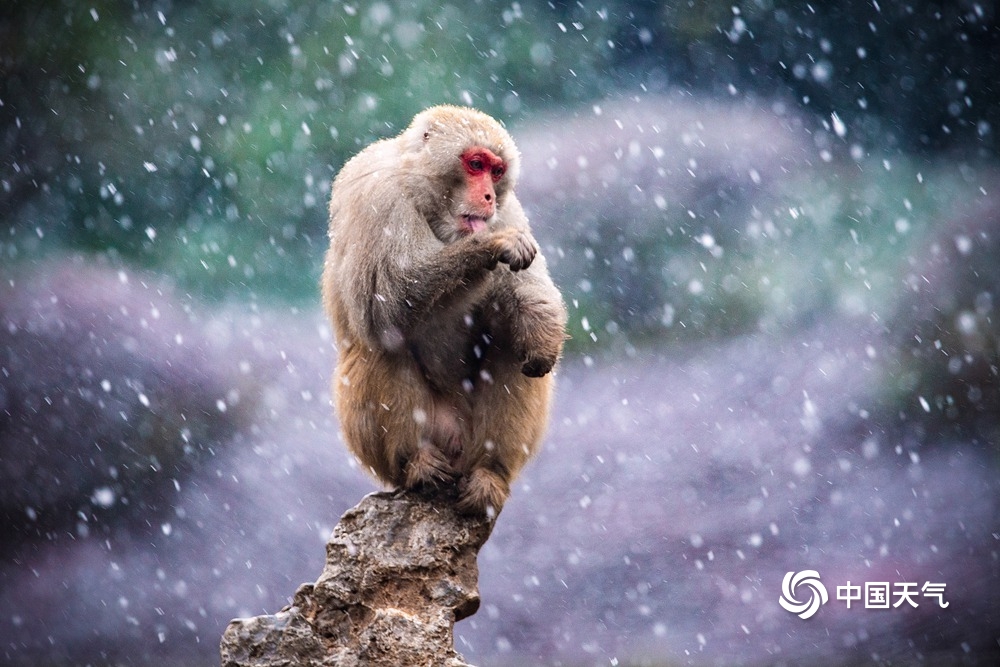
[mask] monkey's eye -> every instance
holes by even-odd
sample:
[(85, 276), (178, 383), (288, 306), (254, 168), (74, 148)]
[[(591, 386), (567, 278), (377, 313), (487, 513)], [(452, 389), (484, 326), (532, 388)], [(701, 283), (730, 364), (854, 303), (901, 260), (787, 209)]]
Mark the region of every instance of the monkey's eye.
[(479, 158), (474, 158), (469, 161), (469, 167), (472, 171), (476, 172), (480, 172), (484, 170), (484, 165), (483, 161)]
[(502, 178), (505, 173), (505, 168), (501, 165), (497, 165), (492, 168), (491, 173), (492, 178), (494, 182), (498, 181)]
[(425, 142), (429, 140), (430, 136), (430, 132), (424, 132), (423, 135), (423, 139)]

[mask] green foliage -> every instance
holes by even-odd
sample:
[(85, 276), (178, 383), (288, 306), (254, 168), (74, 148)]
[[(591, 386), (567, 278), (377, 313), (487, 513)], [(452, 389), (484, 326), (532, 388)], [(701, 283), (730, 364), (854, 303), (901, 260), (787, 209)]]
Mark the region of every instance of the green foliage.
[(3, 145), (13, 158), (0, 165), (0, 207), (7, 230), (0, 238), (0, 256), (11, 262), (63, 249), (81, 248), (173, 273), (189, 288), (210, 295), (259, 291), (313, 299), (325, 232), (325, 206), (330, 180), (341, 164), (364, 144), (397, 132), (418, 110), (437, 102), (470, 103), (503, 117), (515, 117), (530, 105), (593, 94), (605, 49), (579, 49), (585, 42), (603, 43), (603, 22), (596, 18), (574, 27), (548, 7), (480, 3), (471, 15), (467, 6), (440, 4), (241, 2), (218, 0), (206, 3), (150, 4), (61, 2), (37, 9), (15, 3), (1, 41), (4, 85), (0, 100)]
[[(215, 296), (259, 294), (314, 301), (325, 238), (325, 209), (330, 179), (348, 157), (370, 141), (395, 133), (420, 109), (438, 102), (470, 103), (514, 123), (544, 106), (578, 104), (613, 90), (640, 90), (673, 85), (728, 95), (749, 85), (760, 94), (793, 94), (806, 110), (839, 110), (853, 137), (913, 145), (929, 137), (923, 119), (940, 129), (940, 114), (949, 115), (948, 131), (989, 144), (993, 136), (988, 91), (979, 84), (994, 80), (997, 57), (972, 58), (968, 47), (994, 38), (995, 12), (956, 5), (929, 21), (922, 9), (911, 16), (894, 7), (816, 8), (785, 2), (675, 4), (612, 2), (413, 3), (294, 2), (287, 0), (128, 3), (99, 0), (84, 4), (58, 0), (48, 3), (10, 2), (0, 23), (0, 154), (0, 258), (5, 262), (30, 260), (52, 252), (81, 249), (174, 274), (190, 291)], [(587, 307), (591, 332), (577, 322), (576, 340), (601, 332), (631, 330), (637, 335), (681, 334), (682, 329), (723, 334), (801, 317), (825, 305), (869, 300), (866, 284), (882, 278), (881, 258), (895, 250), (884, 230), (903, 213), (881, 209), (897, 202), (893, 172), (880, 173), (877, 162), (849, 167), (858, 175), (824, 168), (779, 192), (748, 221), (731, 209), (709, 225), (721, 259), (702, 243), (706, 221), (667, 219), (634, 239), (605, 234), (595, 252), (591, 282), (645, 297), (638, 304), (569, 286), (574, 298)], [(944, 60), (933, 51), (960, 39), (951, 29), (960, 24), (967, 39)], [(897, 71), (894, 63), (911, 62), (914, 46), (928, 66)], [(935, 106), (919, 105), (926, 84), (938, 82)], [(932, 215), (914, 192), (912, 218)], [(913, 45), (906, 27), (920, 18), (922, 34)], [(851, 187), (869, 191), (867, 204)]]

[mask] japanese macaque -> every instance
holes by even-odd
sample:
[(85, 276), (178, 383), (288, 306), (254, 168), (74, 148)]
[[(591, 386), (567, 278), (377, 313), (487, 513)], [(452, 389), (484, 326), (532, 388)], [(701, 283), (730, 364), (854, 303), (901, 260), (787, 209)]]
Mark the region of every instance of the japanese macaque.
[(471, 513), (495, 514), (509, 496), (511, 482), (538, 447), (546, 426), (553, 385), (551, 372), (559, 359), (565, 337), (566, 311), (514, 192), (520, 157), (511, 136), (492, 117), (472, 109), (438, 105), (419, 114), (399, 136), (373, 143), (349, 161), (334, 180), (330, 205), (330, 241), (322, 281), (324, 303), (333, 324), (339, 354), (333, 381), (336, 408), (348, 447), (377, 478), (397, 488), (445, 487), (457, 483), (459, 509)]

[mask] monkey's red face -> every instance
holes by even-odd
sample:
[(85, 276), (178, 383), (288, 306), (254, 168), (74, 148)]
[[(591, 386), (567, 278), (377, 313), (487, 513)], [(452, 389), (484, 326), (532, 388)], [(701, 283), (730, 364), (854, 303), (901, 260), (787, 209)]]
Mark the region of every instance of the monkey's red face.
[(473, 147), (463, 152), (460, 158), (465, 177), (463, 197), (460, 197), (458, 215), (461, 234), (468, 234), (485, 229), (488, 220), (496, 214), (497, 199), (495, 186), (504, 176), (506, 169), (504, 161), (489, 149), (482, 147)]

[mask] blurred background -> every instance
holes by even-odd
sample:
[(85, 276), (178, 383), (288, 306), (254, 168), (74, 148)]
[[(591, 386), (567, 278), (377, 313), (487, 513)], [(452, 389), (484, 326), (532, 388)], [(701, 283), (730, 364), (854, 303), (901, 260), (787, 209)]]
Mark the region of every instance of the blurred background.
[[(1000, 651), (1000, 342), (995, 301), (1000, 278), (1000, 18), (993, 2), (622, 2), (294, 2), (288, 1), (8, 2), (0, 8), (0, 654), (6, 664), (217, 665), (219, 636), (230, 618), (275, 611), (322, 567), (324, 541), (341, 513), (374, 488), (340, 444), (327, 385), (335, 354), (318, 295), (330, 181), (346, 160), (371, 141), (398, 133), (420, 109), (441, 102), (473, 105), (504, 121), (525, 161), (518, 192), (570, 310), (570, 339), (546, 447), (518, 483), (480, 559), (482, 610), (456, 626), (457, 649), (480, 665), (998, 664)], [(924, 595), (880, 611), (837, 599), (847, 582), (942, 583), (947, 607)], [(786, 571), (817, 570), (831, 600), (806, 621), (778, 606)]]

